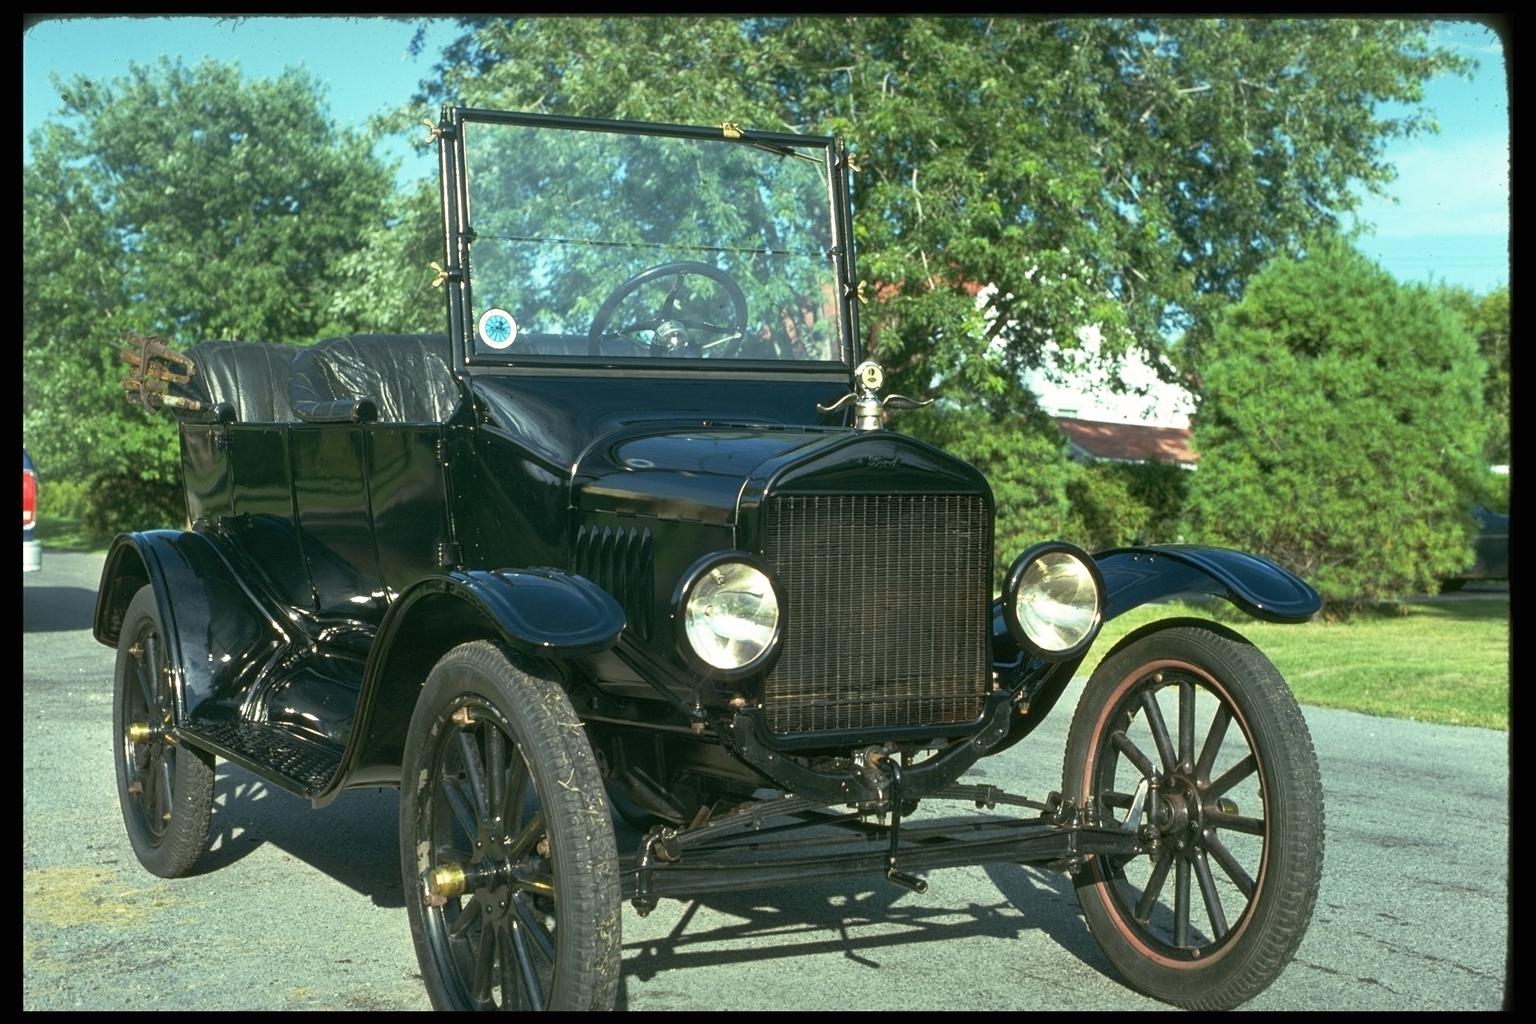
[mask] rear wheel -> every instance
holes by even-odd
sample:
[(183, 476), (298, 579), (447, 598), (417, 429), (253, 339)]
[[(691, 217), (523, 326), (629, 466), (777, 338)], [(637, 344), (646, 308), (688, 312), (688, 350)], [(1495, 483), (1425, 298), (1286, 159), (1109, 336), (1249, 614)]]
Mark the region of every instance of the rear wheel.
[(1106, 659), (1092, 676), (1071, 725), (1064, 768), (1064, 792), (1102, 821), (1117, 821), (1139, 830), (1148, 853), (1131, 857), (1096, 856), (1077, 874), (1077, 892), (1088, 926), (1106, 954), (1135, 987), (1159, 999), (1190, 1008), (1229, 1008), (1251, 999), (1271, 983), (1291, 960), (1310, 920), (1322, 871), (1323, 813), (1320, 775), (1307, 726), (1283, 678), (1263, 654), (1233, 634), (1204, 627), (1174, 627), (1146, 635)]
[(424, 979), (434, 1006), (440, 1009), (609, 1009), (616, 999), (620, 965), (620, 893), (616, 846), (603, 786), (586, 733), (559, 684), (494, 643), (478, 641), (453, 649), (438, 662), (427, 680), (410, 725), (404, 755), (400, 826), (403, 878), (412, 933)]
[(172, 736), (174, 692), (166, 643), (152, 586), (144, 586), (134, 595), (124, 614), (117, 653), (114, 684), (113, 731), (118, 792), (124, 823), (135, 855), (146, 869), (160, 877), (178, 877), (189, 874), (207, 848), (214, 786), (213, 756), (177, 743)]

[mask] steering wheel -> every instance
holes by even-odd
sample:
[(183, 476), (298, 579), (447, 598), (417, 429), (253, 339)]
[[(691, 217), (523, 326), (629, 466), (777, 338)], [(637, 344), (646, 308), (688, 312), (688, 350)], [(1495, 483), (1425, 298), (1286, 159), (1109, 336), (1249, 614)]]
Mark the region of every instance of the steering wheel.
[[(734, 342), (738, 344), (746, 337), (748, 314), (746, 300), (742, 290), (730, 275), (712, 264), (694, 261), (673, 261), (653, 266), (636, 274), (615, 288), (595, 314), (589, 333), (589, 355), (600, 356), (605, 341), (617, 339), (646, 350), (640, 354), (665, 356), (670, 355), (705, 356), (707, 350)], [(709, 277), (720, 285), (732, 303), (734, 322), (728, 325), (686, 317), (682, 314), (680, 296), (684, 279), (689, 276)], [(649, 283), (675, 277), (653, 318), (632, 323), (610, 332), (606, 329), (623, 300)], [(714, 340), (698, 343), (688, 336), (692, 330), (718, 335)], [(652, 332), (651, 341), (643, 341), (634, 335), (647, 331)]]

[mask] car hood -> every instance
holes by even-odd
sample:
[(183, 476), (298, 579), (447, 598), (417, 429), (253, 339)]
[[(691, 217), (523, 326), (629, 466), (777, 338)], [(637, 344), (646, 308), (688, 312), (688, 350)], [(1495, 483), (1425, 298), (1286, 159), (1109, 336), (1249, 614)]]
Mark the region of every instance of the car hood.
[(846, 431), (702, 427), (688, 429), (640, 429), (615, 432), (593, 444), (577, 464), (572, 483), (573, 504), (581, 511), (635, 514), (733, 525), (743, 485), (761, 466), (837, 440)]
[(968, 465), (909, 437), (886, 431), (860, 432), (845, 428), (702, 426), (694, 428), (632, 428), (611, 433), (592, 444), (574, 467), (571, 498), (578, 511), (614, 513), (696, 521), (731, 526), (775, 492), (804, 494), (957, 492), (991, 494), (983, 477)]

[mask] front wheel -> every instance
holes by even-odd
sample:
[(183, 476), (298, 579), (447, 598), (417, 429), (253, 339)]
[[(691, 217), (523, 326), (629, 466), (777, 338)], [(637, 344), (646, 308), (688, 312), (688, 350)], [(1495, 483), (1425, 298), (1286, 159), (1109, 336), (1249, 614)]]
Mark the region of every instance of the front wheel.
[(1188, 1008), (1217, 1009), (1240, 1005), (1266, 988), (1292, 959), (1311, 918), (1322, 868), (1324, 834), (1321, 777), (1306, 722), (1280, 674), (1263, 654), (1235, 634), (1209, 627), (1178, 626), (1148, 634), (1113, 654), (1094, 672), (1070, 725), (1062, 790), (1100, 821), (1138, 830), (1148, 852), (1131, 857), (1096, 856), (1078, 872), (1075, 884), (1088, 927), (1111, 961), (1134, 986), (1151, 996)]
[(435, 1008), (459, 1010), (609, 1010), (616, 1001), (620, 967), (620, 893), (616, 845), (602, 782), (587, 735), (558, 683), (496, 644), (482, 641), (456, 647), (439, 661), (427, 679), (409, 727), (402, 766), (400, 838), (405, 901), (423, 978)]

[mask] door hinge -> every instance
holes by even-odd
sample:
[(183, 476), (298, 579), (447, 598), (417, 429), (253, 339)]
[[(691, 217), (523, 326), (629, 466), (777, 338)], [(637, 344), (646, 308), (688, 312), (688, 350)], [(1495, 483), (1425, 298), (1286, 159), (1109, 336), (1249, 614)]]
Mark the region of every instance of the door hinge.
[(227, 428), (218, 430), (213, 433), (213, 444), (216, 451), (223, 452), (228, 452), (231, 447), (231, 439), (229, 430)]
[(438, 562), (441, 567), (456, 567), (462, 564), (462, 544), (455, 542), (444, 542), (438, 544)]

